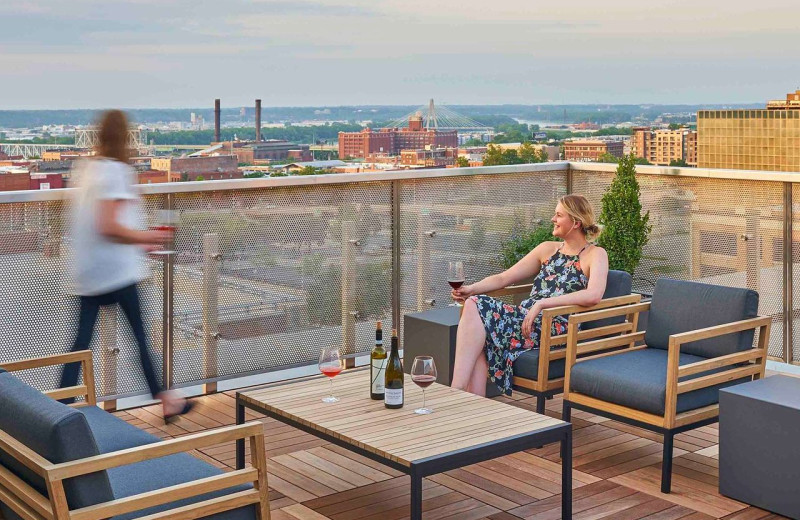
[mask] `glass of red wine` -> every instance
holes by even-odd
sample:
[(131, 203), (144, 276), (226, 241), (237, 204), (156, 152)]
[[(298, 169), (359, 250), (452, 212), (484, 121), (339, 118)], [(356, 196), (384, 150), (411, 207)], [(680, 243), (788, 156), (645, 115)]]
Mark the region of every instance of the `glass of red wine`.
[[(152, 229), (162, 231), (169, 231), (174, 234), (176, 232), (179, 220), (179, 215), (178, 211), (172, 210), (165, 210), (163, 209), (156, 212), (156, 224), (150, 228)], [(172, 246), (174, 246), (174, 235), (169, 247), (165, 247), (161, 250), (153, 251), (149, 254), (162, 255), (167, 255), (172, 254), (175, 252)]]
[(322, 347), (318, 365), (320, 372), (329, 378), (329, 396), (322, 398), (322, 401), (328, 403), (334, 403), (340, 400), (333, 395), (333, 378), (341, 372), (343, 368), (342, 358), (338, 347), (334, 346)]
[[(454, 289), (458, 289), (464, 284), (465, 280), (464, 270), (462, 261), (450, 261), (448, 264), (448, 272), (447, 283)], [(448, 306), (461, 306), (461, 304), (457, 302), (453, 303)]]
[(416, 414), (430, 414), (434, 410), (425, 406), (425, 394), (426, 388), (436, 381), (437, 375), (437, 370), (432, 356), (418, 356), (414, 359), (411, 371), (412, 381), (422, 389), (423, 395), (422, 407), (414, 410)]

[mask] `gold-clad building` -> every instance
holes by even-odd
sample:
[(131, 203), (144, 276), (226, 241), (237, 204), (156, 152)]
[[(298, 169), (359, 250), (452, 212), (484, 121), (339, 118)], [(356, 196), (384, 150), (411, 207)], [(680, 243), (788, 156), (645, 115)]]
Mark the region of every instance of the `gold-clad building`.
[(786, 100), (770, 101), (765, 109), (707, 110), (698, 111), (697, 117), (698, 139), (698, 166), (702, 168), (720, 168), (756, 170), (800, 172), (800, 90), (787, 95)]

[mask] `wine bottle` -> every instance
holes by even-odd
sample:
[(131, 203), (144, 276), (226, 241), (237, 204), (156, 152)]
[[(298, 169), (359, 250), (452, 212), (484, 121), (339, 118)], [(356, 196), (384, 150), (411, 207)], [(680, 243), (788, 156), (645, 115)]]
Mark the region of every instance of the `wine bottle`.
[(402, 364), (399, 354), (397, 333), (396, 329), (392, 329), (391, 347), (385, 374), (385, 393), (384, 402), (386, 407), (394, 409), (403, 407), (404, 402), (404, 396), (403, 392), (404, 376)]
[(378, 321), (376, 327), (375, 345), (370, 354), (370, 359), (371, 363), (370, 374), (371, 385), (370, 390), (370, 397), (375, 400), (383, 400), (385, 394), (384, 390), (385, 386), (385, 372), (387, 361), (387, 352), (383, 346), (382, 331), (382, 322)]

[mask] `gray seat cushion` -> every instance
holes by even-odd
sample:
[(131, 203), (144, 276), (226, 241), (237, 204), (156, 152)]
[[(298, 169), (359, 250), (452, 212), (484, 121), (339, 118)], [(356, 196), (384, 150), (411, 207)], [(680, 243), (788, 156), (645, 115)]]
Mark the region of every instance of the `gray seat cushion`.
[[(534, 380), (538, 380), (539, 349), (532, 349), (524, 353), (520, 354), (518, 358), (514, 361), (513, 370), (514, 376)], [(561, 358), (550, 362), (548, 374), (548, 380), (554, 379), (563, 378), (565, 374), (565, 359)]]
[[(76, 410), (46, 396), (8, 372), (2, 372), (0, 376), (0, 429), (12, 436), (52, 463), (61, 463), (96, 455), (100, 453), (89, 425), (83, 414)], [(98, 472), (64, 481), (64, 486), (68, 504), (72, 508), (81, 508), (114, 499), (107, 472)], [(44, 480), (27, 468), (18, 463), (8, 454), (0, 450), (0, 463), (44, 495), (48, 496)], [(4, 507), (3, 512), (7, 519), (19, 517)]]
[[(668, 352), (661, 349), (648, 348), (599, 358), (576, 363), (572, 369), (570, 380), (570, 390), (605, 401), (657, 415), (664, 415), (665, 402)], [(678, 395), (677, 404), (678, 413), (717, 403), (719, 389), (750, 380), (750, 377)], [(683, 365), (706, 360), (705, 358), (681, 352), (678, 364)], [(693, 375), (681, 380), (688, 380), (724, 370), (724, 368)]]
[[(631, 294), (632, 284), (632, 279), (630, 274), (624, 271), (611, 270), (608, 274), (606, 287), (603, 299), (622, 296)], [(538, 380), (539, 349), (533, 349), (520, 355), (515, 361), (513, 367), (514, 375), (525, 379)], [(548, 380), (563, 378), (565, 374), (565, 359), (560, 359), (549, 362)], [(588, 329), (620, 323), (624, 320), (624, 316), (616, 318), (609, 318), (583, 324), (582, 329)]]
[[(206, 477), (222, 474), (221, 470), (188, 454), (182, 453), (107, 470), (114, 496), (118, 499)], [(131, 425), (123, 420), (96, 407), (79, 408), (95, 435), (100, 452), (105, 453), (156, 442), (160, 439)], [(182, 500), (115, 517), (118, 520), (134, 518), (236, 492), (251, 489), (249, 484)], [(253, 520), (256, 516), (254, 505), (209, 516), (203, 518), (233, 520)]]
[[(669, 335), (757, 317), (759, 299), (758, 294), (754, 290), (713, 285), (694, 282), (660, 278), (656, 283), (650, 309), (645, 341), (649, 348), (668, 349)], [(754, 330), (684, 344), (681, 348), (681, 352), (707, 358), (716, 357), (752, 348)]]

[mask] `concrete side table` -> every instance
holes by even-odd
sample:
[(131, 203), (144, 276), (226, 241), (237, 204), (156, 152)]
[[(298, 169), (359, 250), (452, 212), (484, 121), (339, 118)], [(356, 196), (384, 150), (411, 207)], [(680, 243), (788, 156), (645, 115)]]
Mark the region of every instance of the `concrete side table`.
[(777, 375), (720, 390), (719, 441), (719, 481), (720, 493), (729, 497), (790, 518), (800, 519), (800, 450), (798, 446), (798, 433), (800, 429), (800, 378)]
[[(460, 314), (460, 307), (445, 307), (416, 313), (406, 314), (404, 318), (404, 340), (402, 345), (404, 362), (404, 372), (410, 373), (412, 362), (417, 355), (429, 355), (433, 357), (436, 364), (438, 373), (437, 382), (449, 386), (453, 375), (453, 364), (455, 356), (456, 336)], [(493, 397), (501, 394), (496, 386), (487, 379), (487, 397)]]

